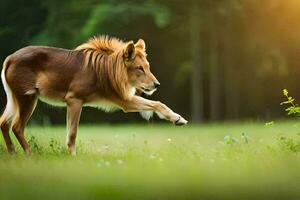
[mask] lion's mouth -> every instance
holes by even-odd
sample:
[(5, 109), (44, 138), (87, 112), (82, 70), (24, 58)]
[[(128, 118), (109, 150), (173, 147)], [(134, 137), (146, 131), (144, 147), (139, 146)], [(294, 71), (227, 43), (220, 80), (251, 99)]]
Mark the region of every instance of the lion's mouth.
[(152, 88), (152, 89), (142, 87), (141, 89), (143, 92), (144, 93), (147, 95), (149, 95), (149, 96), (153, 94), (157, 89), (156, 88)]

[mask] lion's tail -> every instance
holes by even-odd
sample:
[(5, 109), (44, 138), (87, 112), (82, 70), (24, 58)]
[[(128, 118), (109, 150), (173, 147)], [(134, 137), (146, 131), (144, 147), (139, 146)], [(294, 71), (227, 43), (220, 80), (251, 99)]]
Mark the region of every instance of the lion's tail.
[(8, 67), (9, 63), (9, 57), (7, 57), (4, 62), (1, 74), (1, 77), (3, 85), (6, 95), (7, 99), (7, 103), (4, 111), (0, 119), (0, 127), (5, 124), (11, 122), (15, 116), (17, 112), (17, 107), (14, 96), (7, 82), (6, 77), (6, 71)]

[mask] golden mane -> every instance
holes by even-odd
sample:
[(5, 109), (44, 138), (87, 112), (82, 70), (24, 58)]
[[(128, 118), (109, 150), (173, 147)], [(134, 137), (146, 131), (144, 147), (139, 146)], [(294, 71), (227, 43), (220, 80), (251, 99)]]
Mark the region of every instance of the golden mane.
[(89, 49), (92, 50), (101, 51), (109, 53), (111, 53), (118, 50), (123, 47), (126, 43), (125, 44), (122, 40), (112, 37), (110, 37), (105, 35), (101, 35), (99, 36), (95, 36), (91, 38), (85, 43), (82, 44), (75, 48), (77, 49), (74, 50), (85, 50)]
[[(123, 58), (123, 53), (127, 43), (123, 41), (113, 37), (105, 36), (98, 36), (90, 39), (86, 42), (75, 48), (75, 51), (82, 51), (85, 57), (84, 62), (84, 67), (93, 70), (96, 74), (100, 88), (109, 95), (109, 94), (113, 95), (112, 91), (120, 97), (126, 99), (130, 96), (129, 92), (132, 88), (128, 81), (128, 77), (127, 72)], [(136, 56), (147, 56), (144, 50), (138, 48), (136, 52)]]

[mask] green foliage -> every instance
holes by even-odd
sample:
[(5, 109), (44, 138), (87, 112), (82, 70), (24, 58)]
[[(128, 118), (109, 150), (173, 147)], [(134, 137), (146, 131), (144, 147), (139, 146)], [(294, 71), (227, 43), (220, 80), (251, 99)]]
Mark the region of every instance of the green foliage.
[(144, 16), (148, 16), (152, 17), (156, 25), (161, 28), (165, 27), (169, 22), (170, 18), (170, 14), (169, 9), (163, 6), (152, 1), (143, 1), (138, 3), (127, 3), (129, 2), (121, 3), (121, 2), (117, 4), (109, 2), (104, 3), (100, 3), (93, 8), (90, 16), (88, 20), (87, 20), (82, 28), (82, 34), (83, 38), (85, 37), (89, 37), (96, 34), (102, 30), (100, 29), (104, 29), (104, 23), (107, 22), (117, 21), (118, 26), (123, 26), (132, 22), (139, 18)]
[(300, 108), (297, 104), (293, 103), (295, 102), (295, 99), (293, 97), (289, 96), (288, 90), (286, 89), (283, 90), (283, 95), (288, 99), (280, 104), (281, 105), (288, 105), (289, 107), (284, 110), (286, 111), (288, 115), (291, 115), (299, 117), (300, 115)]
[(283, 149), (287, 150), (294, 153), (300, 153), (300, 141), (293, 138), (282, 136), (278, 139), (279, 141), (279, 143)]

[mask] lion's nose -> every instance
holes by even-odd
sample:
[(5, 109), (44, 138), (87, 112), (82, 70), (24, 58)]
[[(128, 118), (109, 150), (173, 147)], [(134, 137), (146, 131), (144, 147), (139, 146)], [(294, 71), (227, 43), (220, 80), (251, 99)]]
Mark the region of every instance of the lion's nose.
[(161, 85), (160, 84), (157, 80), (155, 83), (154, 81), (154, 87), (157, 88)]

